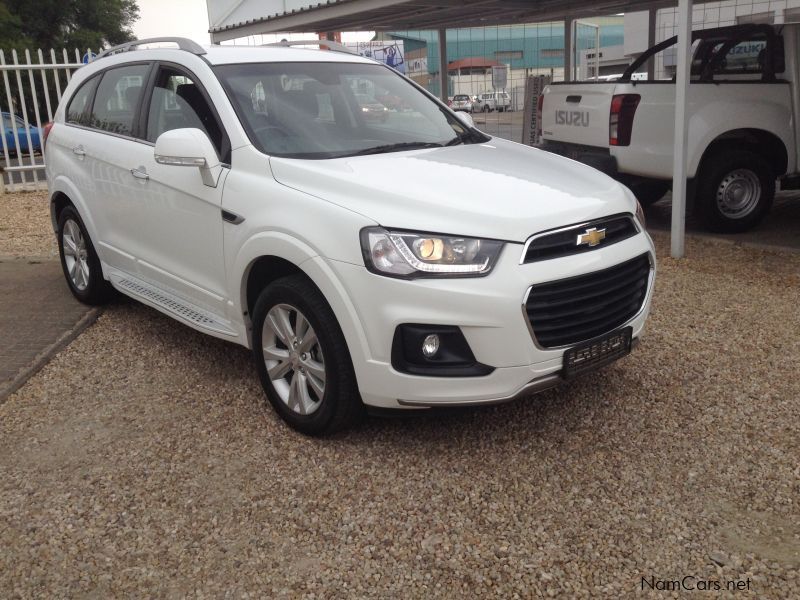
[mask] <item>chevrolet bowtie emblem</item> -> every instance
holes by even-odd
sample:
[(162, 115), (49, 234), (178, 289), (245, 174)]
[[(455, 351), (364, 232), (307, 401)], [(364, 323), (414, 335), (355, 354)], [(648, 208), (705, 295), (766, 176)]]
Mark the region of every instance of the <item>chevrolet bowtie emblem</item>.
[(587, 245), (590, 247), (594, 247), (600, 244), (606, 238), (606, 230), (604, 229), (597, 230), (596, 228), (591, 228), (586, 230), (586, 232), (577, 236), (577, 245)]

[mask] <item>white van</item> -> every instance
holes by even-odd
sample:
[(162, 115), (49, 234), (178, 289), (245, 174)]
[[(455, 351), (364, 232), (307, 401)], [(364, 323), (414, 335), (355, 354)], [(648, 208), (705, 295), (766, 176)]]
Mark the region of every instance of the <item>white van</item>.
[(490, 112), (494, 111), (503, 112), (511, 111), (511, 106), (510, 95), (506, 92), (499, 92), (491, 92), (479, 94), (477, 98), (477, 105), (472, 109), (476, 112)]

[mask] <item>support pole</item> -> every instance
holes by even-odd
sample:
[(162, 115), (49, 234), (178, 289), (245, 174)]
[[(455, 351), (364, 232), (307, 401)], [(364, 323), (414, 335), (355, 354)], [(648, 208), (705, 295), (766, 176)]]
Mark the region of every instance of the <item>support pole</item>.
[(438, 31), (438, 36), (440, 60), (439, 71), (440, 93), (440, 97), (443, 102), (447, 103), (448, 99), (448, 69), (446, 37), (446, 29), (441, 27)]
[(601, 60), (601, 32), (599, 24), (596, 28), (595, 53), (596, 64), (595, 67), (595, 80), (599, 81), (600, 74)]
[[(657, 15), (657, 9), (649, 9), (648, 30), (648, 43), (647, 48), (652, 48), (656, 43)], [(649, 81), (653, 81), (655, 78), (655, 57), (653, 56), (647, 61), (647, 76)]]
[(690, 87), (690, 74), (692, 35), (692, 0), (679, 0), (678, 17), (679, 26), (678, 30), (676, 91), (675, 112), (675, 125), (672, 204), (671, 213), (671, 257), (682, 258), (685, 252), (685, 226), (687, 183), (688, 96)]
[(564, 22), (564, 46), (564, 81), (568, 82), (573, 80), (572, 72), (573, 70), (573, 53), (574, 49), (573, 38), (573, 30), (574, 20), (570, 17), (565, 17)]

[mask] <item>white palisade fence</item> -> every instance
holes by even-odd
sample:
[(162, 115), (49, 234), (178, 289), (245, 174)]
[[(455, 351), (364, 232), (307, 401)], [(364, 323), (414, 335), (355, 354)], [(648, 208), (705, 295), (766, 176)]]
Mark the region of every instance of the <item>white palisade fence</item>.
[(0, 191), (13, 191), (46, 189), (44, 170), (44, 157), (41, 150), (45, 125), (51, 121), (67, 84), (75, 70), (84, 66), (83, 59), (92, 60), (94, 51), (75, 49), (73, 54), (65, 50), (44, 52), (40, 49), (34, 52), (27, 49), (23, 51), (12, 50), (10, 56), (0, 49), (0, 71), (2, 75), (2, 90), (0, 94), (0, 113), (2, 117), (2, 158), (0, 184)]

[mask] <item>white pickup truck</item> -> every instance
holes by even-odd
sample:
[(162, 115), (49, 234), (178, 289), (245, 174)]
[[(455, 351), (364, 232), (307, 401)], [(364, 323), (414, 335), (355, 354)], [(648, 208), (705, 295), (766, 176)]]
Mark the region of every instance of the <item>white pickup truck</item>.
[[(800, 106), (800, 26), (742, 25), (694, 32), (689, 100), (688, 169), (690, 200), (708, 229), (735, 233), (755, 226), (770, 209), (779, 178), (784, 189), (799, 188), (798, 145)], [(617, 81), (552, 84), (545, 89), (539, 105), (543, 149), (590, 164), (628, 185), (644, 205), (656, 202), (670, 188), (673, 166), (675, 80), (639, 80), (634, 75), (652, 58), (678, 43), (675, 37), (651, 48), (635, 61)]]

